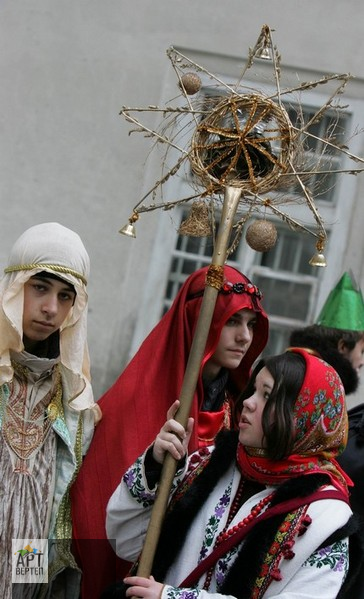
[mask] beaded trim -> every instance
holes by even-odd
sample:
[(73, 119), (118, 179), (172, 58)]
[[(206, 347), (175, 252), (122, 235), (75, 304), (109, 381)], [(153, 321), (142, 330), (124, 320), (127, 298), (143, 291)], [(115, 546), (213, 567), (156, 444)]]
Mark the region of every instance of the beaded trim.
[(10, 273), (14, 272), (21, 271), (33, 270), (37, 268), (48, 268), (54, 271), (59, 273), (70, 274), (75, 277), (82, 281), (87, 286), (87, 279), (79, 272), (67, 267), (61, 265), (44, 263), (32, 263), (30, 264), (17, 265), (6, 267), (4, 270), (5, 273)]
[(232, 283), (227, 281), (223, 283), (223, 284), (220, 290), (221, 294), (229, 294), (233, 293), (240, 294), (245, 293), (257, 296), (259, 300), (262, 298), (262, 294), (258, 287), (251, 283)]
[(82, 447), (83, 425), (82, 415), (79, 415), (74, 450), (74, 455), (76, 462), (75, 469), (73, 473), (72, 478), (63, 496), (58, 510), (55, 528), (56, 556), (54, 560), (48, 565), (48, 576), (49, 580), (54, 580), (55, 576), (67, 567), (79, 570), (78, 566), (71, 551), (72, 531), (71, 501), (70, 496), (70, 489), (75, 480), (82, 463)]
[(81, 414), (78, 419), (77, 429), (74, 447), (75, 468), (70, 482), (62, 498), (57, 515), (56, 526), (56, 539), (72, 539), (72, 528), (71, 507), (70, 490), (72, 485), (76, 478), (82, 463), (82, 448), (83, 426), (83, 419)]
[(273, 580), (278, 581), (282, 579), (279, 564), (282, 559), (292, 560), (295, 554), (292, 550), (295, 542), (295, 537), (303, 534), (310, 523), (310, 518), (306, 514), (309, 505), (305, 505), (292, 512), (287, 514), (278, 529), (272, 544), (267, 553), (263, 562), (258, 576), (255, 582), (251, 597), (253, 599), (262, 599), (268, 587)]
[[(224, 295), (228, 295), (232, 293), (241, 294), (245, 293), (256, 296), (260, 300), (264, 296), (257, 286), (251, 283), (244, 283), (240, 282), (238, 283), (234, 283), (227, 281), (223, 282), (219, 282), (219, 285), (217, 287), (217, 283), (212, 285), (207, 280), (206, 285), (214, 287), (219, 290), (217, 291)], [(204, 290), (200, 290), (195, 293), (191, 294), (187, 297), (187, 300), (191, 300), (200, 297), (204, 294)]]

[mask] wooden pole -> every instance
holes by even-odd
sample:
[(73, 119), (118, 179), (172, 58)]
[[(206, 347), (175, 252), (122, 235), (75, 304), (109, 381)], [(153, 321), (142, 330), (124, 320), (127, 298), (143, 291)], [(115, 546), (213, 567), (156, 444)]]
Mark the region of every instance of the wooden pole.
[[(186, 427), (188, 420), (197, 383), (202, 360), (219, 290), (207, 283), (204, 293), (194, 336), (192, 343), (180, 394), (180, 406), (176, 415), (175, 419)], [(155, 553), (159, 538), (162, 524), (167, 507), (171, 488), (176, 470), (177, 462), (168, 452), (164, 461), (157, 495), (152, 509), (150, 522), (147, 531), (142, 552), (140, 558), (137, 575), (149, 578), (151, 572)], [(226, 260), (227, 248), (233, 225), (235, 215), (241, 194), (241, 190), (227, 185), (225, 192), (221, 219), (212, 259), (211, 266), (223, 267)]]

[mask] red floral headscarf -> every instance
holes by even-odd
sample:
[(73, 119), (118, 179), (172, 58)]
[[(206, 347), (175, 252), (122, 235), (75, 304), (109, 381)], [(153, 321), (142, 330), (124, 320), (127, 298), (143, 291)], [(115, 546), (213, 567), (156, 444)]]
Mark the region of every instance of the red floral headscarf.
[(303, 356), (306, 363), (306, 370), (304, 380), (294, 406), (295, 440), (292, 454), (283, 459), (275, 461), (267, 458), (262, 450), (247, 449), (239, 443), (238, 448), (238, 462), (244, 475), (265, 484), (278, 484), (289, 478), (300, 475), (320, 472), (328, 474), (334, 486), (348, 494), (347, 486), (354, 484), (341, 468), (335, 458), (345, 449), (348, 432), (348, 422), (344, 390), (342, 383), (336, 371), (329, 365), (321, 359), (300, 348), (290, 348), (290, 350)]

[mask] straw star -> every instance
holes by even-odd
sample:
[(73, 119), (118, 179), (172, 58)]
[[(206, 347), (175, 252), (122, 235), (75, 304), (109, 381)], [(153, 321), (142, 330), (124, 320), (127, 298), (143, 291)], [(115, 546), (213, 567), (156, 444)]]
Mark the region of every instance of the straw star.
[[(265, 24), (254, 48), (249, 49), (246, 65), (238, 81), (232, 86), (173, 48), (167, 50), (168, 57), (177, 76), (179, 93), (172, 104), (161, 107), (151, 105), (145, 108), (122, 107), (120, 114), (136, 126), (131, 132), (140, 132), (155, 141), (153, 148), (161, 148), (161, 176), (135, 206), (129, 221), (132, 227), (141, 213), (159, 209), (167, 210), (192, 201), (204, 201), (213, 213), (215, 204), (221, 202), (226, 186), (238, 187), (242, 192), (235, 224), (236, 238), (233, 245), (238, 241), (245, 223), (254, 213), (265, 216), (271, 212), (293, 229), (307, 232), (317, 237), (317, 249), (322, 252), (326, 239), (325, 226), (315, 204), (315, 197), (323, 193), (325, 176), (342, 173), (357, 174), (363, 170), (364, 159), (352, 154), (338, 135), (340, 114), (346, 107), (340, 105), (338, 99), (351, 77), (349, 74), (335, 74), (282, 90), (280, 82), (280, 56), (273, 42), (271, 29)], [(293, 97), (301, 97), (302, 93), (330, 83), (336, 86), (326, 102), (305, 122), (301, 102), (295, 102), (293, 121), (286, 107)], [(267, 96), (243, 82), (246, 74), (261, 59), (272, 60), (272, 83), (276, 91)], [(190, 184), (191, 196), (169, 199), (163, 193), (165, 183), (172, 177), (183, 176)], [(310, 210), (312, 223), (296, 219), (282, 208), (286, 205), (304, 204)], [(332, 119), (324, 137), (315, 136), (313, 126), (329, 113), (338, 115)], [(161, 121), (157, 128), (149, 127), (141, 122), (137, 113), (160, 113)], [(338, 156), (353, 161), (353, 168), (333, 168), (333, 159)], [(312, 152), (312, 146), (319, 147), (319, 151)]]

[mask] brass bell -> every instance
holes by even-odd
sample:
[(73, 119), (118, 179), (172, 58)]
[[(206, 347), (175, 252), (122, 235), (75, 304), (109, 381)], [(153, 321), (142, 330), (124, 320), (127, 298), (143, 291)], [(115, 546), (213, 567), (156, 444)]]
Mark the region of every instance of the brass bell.
[(315, 253), (309, 261), (309, 264), (312, 266), (322, 267), (326, 267), (327, 263), (325, 257), (323, 253), (324, 243), (322, 239), (319, 239), (316, 245), (317, 252)]
[(129, 223), (120, 229), (119, 232), (120, 233), (127, 236), (131, 237), (136, 238), (136, 232), (133, 223), (129, 222)]
[(327, 265), (327, 263), (324, 254), (320, 253), (315, 253), (313, 257), (310, 259), (309, 264), (312, 266), (326, 267)]
[(130, 237), (136, 238), (136, 232), (134, 224), (139, 217), (139, 215), (138, 214), (134, 212), (132, 216), (129, 219), (129, 223), (123, 227), (119, 230), (119, 233), (127, 236)]

